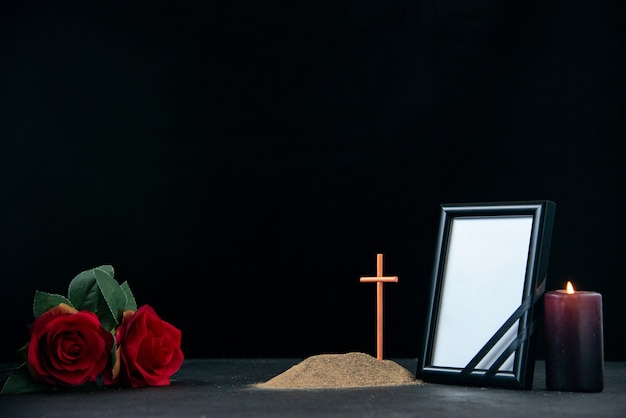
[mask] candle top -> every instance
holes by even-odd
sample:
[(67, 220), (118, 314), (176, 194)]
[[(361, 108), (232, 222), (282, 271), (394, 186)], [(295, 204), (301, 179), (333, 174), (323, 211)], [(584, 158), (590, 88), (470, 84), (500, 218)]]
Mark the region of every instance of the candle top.
[(585, 291), (575, 290), (571, 281), (568, 281), (566, 285), (566, 289), (558, 289), (554, 291), (548, 292), (546, 293), (553, 293), (573, 295), (580, 294), (597, 294), (597, 292), (591, 291)]
[(592, 291), (584, 291), (578, 290), (573, 293), (568, 292), (566, 289), (559, 289), (546, 293), (556, 293), (569, 295), (574, 296), (580, 294), (593, 294), (598, 292)]
[(594, 291), (577, 291), (574, 293), (569, 293), (564, 289), (556, 289), (558, 290), (547, 291), (544, 296), (546, 299), (550, 299), (554, 300), (558, 299), (563, 300), (589, 300), (599, 298), (600, 300), (603, 296), (599, 293)]

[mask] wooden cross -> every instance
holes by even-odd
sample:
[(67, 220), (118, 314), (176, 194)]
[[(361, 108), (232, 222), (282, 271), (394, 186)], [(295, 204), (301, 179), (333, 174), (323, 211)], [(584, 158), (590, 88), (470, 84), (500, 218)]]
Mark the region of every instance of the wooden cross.
[(398, 282), (398, 276), (393, 276), (383, 277), (383, 254), (378, 253), (377, 256), (377, 273), (376, 277), (361, 277), (359, 282), (375, 282), (377, 285), (377, 360), (383, 360), (383, 282)]

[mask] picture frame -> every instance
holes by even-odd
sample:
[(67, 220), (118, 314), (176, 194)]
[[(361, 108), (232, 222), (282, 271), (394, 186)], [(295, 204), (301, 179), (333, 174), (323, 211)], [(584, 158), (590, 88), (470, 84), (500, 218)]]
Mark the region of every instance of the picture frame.
[(533, 201), (481, 203), (442, 204), (429, 306), (421, 355), (418, 359), (417, 377), (427, 382), (473, 386), (488, 386), (518, 389), (532, 389), (535, 359), (534, 327), (542, 313), (540, 302), (543, 296), (556, 206), (551, 200)]

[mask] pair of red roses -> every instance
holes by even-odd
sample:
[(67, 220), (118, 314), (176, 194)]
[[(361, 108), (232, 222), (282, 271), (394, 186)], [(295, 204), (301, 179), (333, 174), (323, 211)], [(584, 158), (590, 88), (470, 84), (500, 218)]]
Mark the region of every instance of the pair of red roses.
[(0, 378), (0, 394), (16, 394), (60, 388), (95, 385), (136, 387), (169, 385), (171, 376), (182, 366), (184, 358), (181, 348), (181, 331), (169, 323), (162, 320), (150, 305), (138, 306), (127, 282), (119, 283), (114, 278), (114, 268), (110, 265), (104, 265), (78, 273), (70, 283), (67, 296), (36, 291), (33, 305), (34, 321), (30, 327), (30, 341), (18, 352), (25, 362), (16, 368), (2, 371)]
[[(61, 386), (75, 386), (97, 381), (101, 377), (104, 384), (136, 387), (169, 385), (171, 376), (181, 367), (184, 357), (180, 346), (182, 332), (170, 324), (160, 319), (152, 307), (144, 305), (136, 311), (124, 311), (123, 319), (114, 336), (102, 327), (96, 314), (85, 310), (79, 311), (69, 305), (62, 303), (39, 316), (31, 326), (31, 335), (27, 350), (28, 356), (28, 371), (35, 381)], [(114, 362), (110, 360), (111, 351), (116, 346)]]

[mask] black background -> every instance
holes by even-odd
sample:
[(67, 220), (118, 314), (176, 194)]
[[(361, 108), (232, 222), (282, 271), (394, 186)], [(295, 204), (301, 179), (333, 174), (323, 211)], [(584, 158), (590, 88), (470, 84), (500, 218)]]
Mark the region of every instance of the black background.
[(552, 291), (571, 279), (578, 289), (603, 293), (606, 360), (625, 360), (624, 324), (624, 164), (621, 149), (625, 131), (624, 6), (619, 2), (587, 1), (358, 1), (298, 2), (218, 1), (84, 2), (40, 5), (6, 0), (0, 11), (0, 238), (1, 246), (0, 360), (12, 361), (14, 352), (27, 341), (34, 290), (65, 294), (70, 280), (81, 270), (112, 263), (119, 281), (128, 280), (139, 304), (150, 303), (161, 317), (183, 330), (183, 349), (187, 357), (300, 357), (324, 352), (375, 351), (375, 285), (359, 283), (359, 276), (375, 275), (376, 252), (385, 253), (385, 274), (399, 276), (399, 283), (385, 285), (385, 357), (416, 357), (420, 355), (441, 203), (552, 200), (557, 204), (547, 288)]

